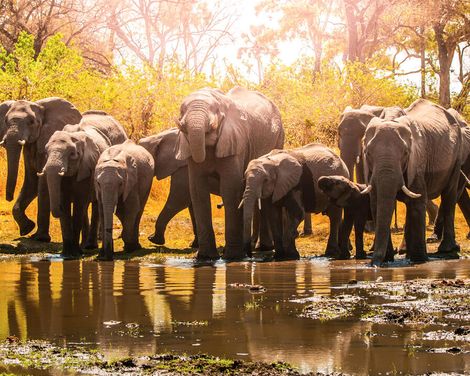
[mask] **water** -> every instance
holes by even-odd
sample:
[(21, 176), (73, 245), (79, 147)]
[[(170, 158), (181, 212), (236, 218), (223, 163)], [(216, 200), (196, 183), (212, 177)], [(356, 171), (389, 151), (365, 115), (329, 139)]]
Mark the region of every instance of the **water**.
[[(384, 374), (388, 372), (421, 373), (432, 371), (470, 373), (470, 359), (468, 354), (433, 353), (423, 350), (429, 346), (438, 348), (453, 345), (444, 341), (424, 342), (422, 333), (447, 327), (383, 324), (360, 320), (359, 312), (350, 317), (326, 321), (298, 317), (307, 304), (303, 299), (315, 296), (332, 296), (350, 294), (366, 297), (368, 302), (376, 302), (379, 298), (367, 295), (369, 291), (348, 285), (348, 281), (393, 281), (397, 283), (418, 278), (470, 278), (470, 260), (436, 261), (414, 267), (405, 266), (385, 269), (373, 269), (357, 262), (328, 262), (320, 259), (273, 263), (217, 263), (213, 266), (195, 267), (191, 261), (173, 259), (163, 265), (143, 262), (121, 261), (100, 263), (91, 261), (65, 261), (52, 259), (0, 262), (0, 340), (12, 334), (22, 339), (45, 339), (63, 345), (84, 344), (105, 353), (108, 358), (166, 352), (187, 353), (206, 353), (219, 356), (269, 362), (277, 360), (286, 361), (306, 371)], [(252, 293), (239, 284), (260, 284), (268, 290), (263, 293)], [(457, 327), (455, 322), (448, 327)]]

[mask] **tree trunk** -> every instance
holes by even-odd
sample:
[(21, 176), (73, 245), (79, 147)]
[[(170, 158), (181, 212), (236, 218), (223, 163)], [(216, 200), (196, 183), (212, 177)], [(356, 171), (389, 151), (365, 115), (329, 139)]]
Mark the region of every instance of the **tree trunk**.
[(455, 43), (444, 38), (445, 33), (443, 25), (439, 24), (434, 25), (435, 36), (438, 48), (439, 72), (439, 104), (445, 108), (449, 108), (451, 106), (450, 93), (450, 70), (454, 53), (456, 47)]

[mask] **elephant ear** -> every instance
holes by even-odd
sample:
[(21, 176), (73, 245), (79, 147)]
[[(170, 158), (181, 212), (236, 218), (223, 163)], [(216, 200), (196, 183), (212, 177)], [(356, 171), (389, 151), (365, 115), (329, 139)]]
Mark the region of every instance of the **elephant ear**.
[(348, 202), (351, 196), (354, 189), (355, 189), (351, 182), (350, 182), (346, 188), (336, 201), (336, 205), (340, 207), (343, 207), (348, 206), (349, 202)]
[(278, 201), (282, 198), (299, 183), (300, 179), (302, 175), (302, 166), (293, 156), (286, 155), (286, 157), (282, 159), (277, 167), (277, 177), (275, 183), (272, 199), (273, 204)]
[[(247, 141), (247, 138), (244, 134), (245, 125), (248, 120), (245, 111), (241, 109), (229, 98), (221, 98), (221, 100), (225, 101), (225, 106), (222, 106), (222, 109), (217, 116), (219, 123), (218, 128), (218, 138), (215, 151), (217, 159), (239, 154)], [(226, 113), (222, 111), (226, 108)]]
[(180, 161), (187, 160), (190, 156), (191, 158), (191, 152), (188, 140), (186, 135), (180, 130), (178, 134), (176, 142), (174, 152), (175, 150), (175, 156), (177, 160), (182, 160)]
[(40, 152), (44, 150), (45, 146), (49, 139), (55, 131), (63, 129), (66, 124), (78, 124), (82, 117), (79, 111), (75, 107), (74, 105), (64, 99), (55, 97), (47, 98), (37, 101), (36, 104), (42, 109), (41, 114), (42, 118), (40, 119), (42, 126), (37, 143), (38, 151)]
[(132, 156), (128, 155), (126, 157), (126, 172), (127, 174), (124, 180), (123, 201), (126, 201), (132, 189), (136, 186), (137, 182), (137, 165), (135, 160)]
[(416, 122), (412, 120), (408, 120), (408, 125), (411, 132), (411, 144), (409, 148), (409, 156), (407, 168), (407, 182), (408, 187), (411, 187), (413, 182), (417, 176), (421, 174), (424, 167), (422, 162), (423, 160), (423, 149), (422, 145), (423, 141), (423, 136)]
[(94, 171), (101, 152), (97, 144), (84, 132), (78, 132), (72, 136), (76, 142), (77, 150), (81, 150), (82, 156), (79, 167), (77, 177), (77, 182), (81, 181), (93, 175)]
[(5, 101), (1, 103), (0, 104), (0, 141), (4, 136), (6, 132), (6, 128), (5, 119), (6, 114), (14, 103), (14, 101)]

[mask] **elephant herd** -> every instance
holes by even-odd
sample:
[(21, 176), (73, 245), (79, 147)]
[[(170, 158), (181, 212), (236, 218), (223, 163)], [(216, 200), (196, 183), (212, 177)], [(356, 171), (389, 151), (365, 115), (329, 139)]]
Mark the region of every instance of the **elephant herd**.
[[(13, 216), (23, 237), (37, 226), (24, 212), (32, 200), (38, 198), (37, 229), (32, 239), (48, 242), (50, 213), (60, 219), (64, 258), (80, 257), (83, 248), (98, 248), (99, 228), (102, 242), (98, 259), (113, 260), (113, 213), (121, 220), (125, 253), (139, 249), (139, 225), (150, 191), (153, 179), (171, 178), (168, 198), (155, 224), (155, 231), (148, 239), (155, 244), (164, 244), (166, 224), (181, 210), (189, 208), (195, 236), (191, 246), (198, 248), (197, 259), (210, 260), (219, 258), (212, 223), (210, 194), (222, 197), (225, 215), (225, 235), (224, 260), (238, 260), (252, 256), (253, 250), (273, 251), (276, 260), (299, 259), (295, 243), (298, 226), (308, 213), (323, 213), (329, 217), (330, 229), (325, 255), (337, 259), (350, 259), (350, 232), (355, 229), (356, 258), (366, 258), (362, 236), (367, 221), (372, 220), (375, 226), (372, 264), (379, 266), (394, 258), (390, 227), (397, 199), (406, 204), (406, 216), (403, 247), (411, 262), (427, 261), (426, 241), (441, 240), (436, 256), (444, 258), (458, 257), (459, 247), (455, 240), (454, 215), (457, 201), (470, 224), (470, 199), (465, 189), (469, 182), (467, 175), (470, 171), (470, 130), (459, 114), (422, 99), (415, 101), (409, 108), (364, 106), (359, 109), (347, 108), (341, 118), (338, 130), (340, 156), (326, 146), (314, 143), (293, 149), (284, 149), (284, 131), (280, 113), (276, 105), (261, 93), (237, 87), (225, 93), (217, 89), (205, 88), (192, 93), (181, 104), (177, 127), (142, 139), (137, 144), (129, 139), (123, 127), (106, 112), (94, 110), (81, 113), (69, 102), (60, 98), (49, 98), (33, 102), (21, 100), (0, 103), (0, 143), (6, 149), (8, 168), (5, 199), (13, 200), (22, 151), (24, 162), (24, 184), (13, 208)], [(426, 207), (430, 214), (434, 206), (431, 200), (441, 196), (433, 237), (426, 239)], [(91, 203), (91, 219), (87, 214)]]

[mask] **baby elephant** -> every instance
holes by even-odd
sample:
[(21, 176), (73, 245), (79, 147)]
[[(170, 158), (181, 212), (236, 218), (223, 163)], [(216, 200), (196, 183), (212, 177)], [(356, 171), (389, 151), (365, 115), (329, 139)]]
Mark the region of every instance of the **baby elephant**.
[(366, 259), (366, 254), (364, 250), (363, 235), (366, 221), (372, 219), (369, 194), (361, 193), (366, 189), (366, 185), (354, 183), (344, 176), (321, 176), (318, 181), (318, 186), (329, 198), (331, 202), (337, 206), (344, 208), (344, 218), (340, 228), (339, 237), (340, 259), (350, 259), (349, 244), (349, 237), (354, 224), (355, 234), (356, 259)]
[(123, 227), (122, 236), (124, 243), (124, 252), (130, 252), (141, 248), (139, 241), (139, 226), (143, 211), (151, 188), (154, 169), (154, 162), (152, 156), (142, 147), (129, 140), (122, 144), (113, 146), (105, 150), (101, 155), (97, 163), (94, 180), (103, 234), (102, 232), (103, 245), (98, 258), (104, 260), (113, 260), (113, 214), (115, 211)]

